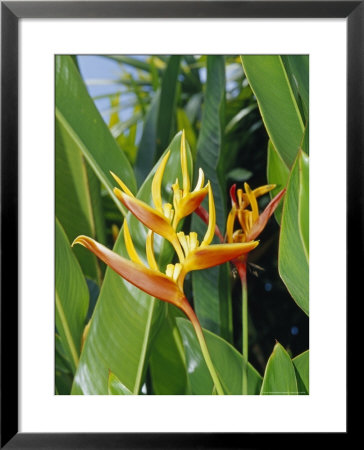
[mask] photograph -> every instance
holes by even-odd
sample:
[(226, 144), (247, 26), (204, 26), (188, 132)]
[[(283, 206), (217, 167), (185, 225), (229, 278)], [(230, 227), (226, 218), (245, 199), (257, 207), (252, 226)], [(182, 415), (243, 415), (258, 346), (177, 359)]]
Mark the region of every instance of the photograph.
[(309, 54), (56, 54), (54, 58), (55, 122), (55, 256), (54, 395), (309, 395), (309, 60)]

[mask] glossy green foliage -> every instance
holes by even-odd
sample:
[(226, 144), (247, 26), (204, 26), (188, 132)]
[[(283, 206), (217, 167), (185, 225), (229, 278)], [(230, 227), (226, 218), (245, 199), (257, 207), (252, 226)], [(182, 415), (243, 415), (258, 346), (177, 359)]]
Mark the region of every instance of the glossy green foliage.
[(304, 124), (285, 69), (282, 59), (279, 55), (246, 55), (242, 57), (243, 67), (251, 87), (257, 98), (263, 121), (269, 136), (280, 155), (289, 168), (292, 166), (299, 148), (301, 144), (304, 130)]
[(266, 367), (260, 394), (263, 395), (294, 395), (298, 393), (297, 383), (296, 379), (294, 366), (289, 355), (282, 345), (277, 342), (269, 359)]
[(309, 394), (309, 350), (308, 350), (297, 356), (292, 360), (295, 370), (297, 382), (298, 390), (299, 395), (305, 395)]
[(63, 129), (63, 133), (67, 133), (82, 153), (99, 179), (106, 188), (120, 210), (126, 212), (112, 191), (114, 184), (113, 179), (109, 172), (111, 168), (129, 187), (132, 192), (136, 192), (136, 184), (133, 171), (125, 154), (121, 151), (113, 138), (90, 97), (71, 56), (56, 56), (55, 66), (56, 76), (56, 119)]
[(287, 188), (284, 205), (281, 226), (281, 231), (279, 247), (279, 272), (282, 279), (286, 285), (293, 298), (307, 315), (309, 311), (309, 273), (308, 250), (308, 226), (309, 222), (308, 197), (308, 157), (300, 150), (291, 172)]
[[(242, 394), (242, 372), (246, 362), (243, 356), (235, 348), (222, 338), (207, 330), (203, 330), (208, 349), (212, 360), (222, 384), (225, 393), (231, 395), (238, 395)], [(199, 395), (210, 395), (213, 391), (213, 383), (205, 362), (203, 358), (195, 332), (191, 323), (183, 318), (177, 318), (177, 325), (181, 333), (186, 357), (187, 368), (189, 381), (192, 394)], [(259, 394), (262, 379), (258, 372), (248, 363), (248, 395)]]
[(81, 347), (81, 342), (89, 300), (87, 285), (78, 262), (73, 254), (67, 237), (60, 223), (56, 220), (55, 232), (56, 238), (56, 260), (55, 265), (56, 271), (55, 275), (56, 285), (55, 301), (56, 323), (56, 327), (60, 337), (60, 343), (73, 372), (77, 369)]
[[(124, 280), (108, 267), (97, 304), (93, 316), (76, 375), (72, 392), (74, 394), (107, 394), (108, 371), (111, 370), (128, 389), (135, 394), (139, 393), (143, 382), (148, 361), (151, 344), (162, 323), (164, 316), (164, 306), (161, 301), (152, 298), (139, 289)], [(180, 174), (180, 146), (181, 132), (173, 140), (169, 147), (171, 152), (164, 175), (162, 187), (162, 196), (165, 201), (171, 201), (171, 193), (170, 186)], [(145, 245), (147, 230), (135, 217), (129, 214), (127, 218), (131, 235), (137, 252), (146, 262), (145, 253)], [(173, 253), (171, 246), (155, 235), (154, 248), (156, 256), (162, 270), (171, 260)], [(151, 190), (152, 179), (158, 162), (138, 192), (138, 197), (147, 203), (152, 205)], [(123, 235), (121, 232), (114, 246), (115, 252), (127, 257)], [(190, 168), (192, 168), (192, 162), (190, 157)]]

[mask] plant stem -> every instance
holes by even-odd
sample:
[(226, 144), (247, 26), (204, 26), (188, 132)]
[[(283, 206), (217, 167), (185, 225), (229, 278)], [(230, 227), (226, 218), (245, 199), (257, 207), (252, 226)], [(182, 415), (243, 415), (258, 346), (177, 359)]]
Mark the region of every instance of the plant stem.
[(245, 360), (246, 364), (244, 364), (243, 371), (243, 378), (242, 389), (243, 395), (248, 395), (247, 382), (247, 373), (248, 351), (248, 301), (247, 284), (246, 279), (242, 283), (242, 325), (243, 341), (242, 345), (243, 349), (243, 355), (245, 356)]
[(236, 265), (239, 273), (241, 282), (242, 290), (242, 351), (244, 358), (244, 362), (242, 376), (242, 394), (247, 396), (248, 392), (247, 364), (248, 362), (248, 350), (249, 346), (248, 339), (248, 293), (247, 286), (246, 267), (246, 263), (239, 261)]
[(219, 379), (209, 353), (203, 333), (202, 328), (198, 320), (198, 319), (186, 298), (186, 302), (182, 306), (183, 310), (187, 316), (191, 321), (196, 333), (200, 346), (201, 350), (212, 379), (218, 395), (225, 395)]

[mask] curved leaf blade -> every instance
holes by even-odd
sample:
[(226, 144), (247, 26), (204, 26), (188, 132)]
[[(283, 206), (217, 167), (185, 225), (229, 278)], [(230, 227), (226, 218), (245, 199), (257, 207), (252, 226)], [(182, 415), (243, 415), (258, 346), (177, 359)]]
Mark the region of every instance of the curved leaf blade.
[(297, 356), (292, 360), (295, 370), (298, 388), (298, 393), (301, 395), (309, 395), (309, 350), (308, 350)]
[(241, 57), (244, 70), (250, 85), (257, 99), (262, 118), (269, 136), (277, 150), (288, 167), (292, 166), (300, 146), (304, 130), (304, 125), (281, 58), (279, 55), (245, 55)]
[[(244, 357), (233, 346), (223, 339), (210, 331), (204, 329), (204, 334), (211, 358), (220, 380), (226, 393), (232, 395), (242, 395), (242, 376), (243, 368), (246, 363)], [(188, 320), (181, 318), (177, 318), (176, 321), (181, 334), (186, 355), (187, 368), (192, 394), (197, 395), (208, 395), (212, 394), (213, 388), (213, 383), (205, 362), (203, 358), (195, 332), (192, 325)], [(262, 378), (249, 362), (248, 365), (248, 395), (254, 395), (259, 394), (262, 381)]]
[(308, 186), (304, 184), (308, 179), (305, 175), (303, 182), (302, 172), (308, 169), (308, 161), (301, 150), (292, 169), (287, 187), (283, 209), (279, 247), (279, 251), (278, 266), (280, 275), (288, 290), (300, 308), (308, 315), (309, 313), (309, 274), (308, 253), (306, 253), (300, 228), (300, 216), (304, 216), (302, 219), (303, 225), (308, 232), (308, 204), (306, 200), (300, 200), (300, 196), (308, 195), (307, 190)]
[(266, 367), (261, 390), (261, 395), (295, 395), (298, 393), (297, 384), (294, 367), (290, 357), (282, 345), (277, 342), (269, 359)]

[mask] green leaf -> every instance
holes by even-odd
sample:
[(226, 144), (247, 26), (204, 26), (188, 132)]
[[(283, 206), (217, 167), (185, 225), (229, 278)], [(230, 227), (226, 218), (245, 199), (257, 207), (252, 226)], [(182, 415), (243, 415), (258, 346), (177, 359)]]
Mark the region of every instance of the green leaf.
[(136, 181), (130, 163), (113, 138), (90, 97), (79, 73), (70, 56), (63, 56), (57, 55), (55, 64), (56, 76), (56, 118), (70, 138), (83, 154), (97, 176), (103, 184), (119, 209), (124, 214), (126, 210), (113, 193), (114, 181), (109, 171), (113, 171), (122, 179), (132, 192), (136, 192)]
[(138, 184), (141, 185), (149, 173), (153, 166), (156, 152), (157, 140), (157, 122), (160, 98), (160, 92), (157, 90), (150, 105), (144, 121), (142, 135), (139, 146), (135, 166), (135, 172)]
[(291, 167), (294, 161), (301, 143), (304, 129), (303, 122), (284, 67), (281, 57), (277, 55), (246, 55), (241, 57), (244, 70), (250, 85), (257, 99), (262, 118), (269, 136), (280, 155), (289, 168)]
[[(213, 363), (220, 380), (226, 393), (233, 395), (242, 395), (242, 371), (246, 363), (244, 357), (233, 346), (223, 339), (208, 330), (203, 330), (209, 352)], [(186, 356), (188, 375), (192, 394), (197, 395), (212, 395), (213, 383), (205, 362), (203, 358), (195, 332), (192, 325), (189, 321), (182, 318), (176, 318), (177, 325), (181, 333)], [(248, 394), (251, 395), (259, 394), (262, 381), (262, 379), (258, 372), (248, 362)]]
[[(206, 178), (210, 181), (214, 195), (216, 212), (216, 222), (223, 233), (225, 228), (226, 212), (225, 194), (218, 175), (219, 163), (224, 130), (223, 125), (223, 115), (225, 100), (225, 61), (223, 56), (207, 56), (207, 77), (202, 120), (200, 133), (197, 145), (197, 157), (196, 168), (202, 167)], [(192, 274), (192, 280), (194, 303), (195, 310), (202, 326), (230, 340), (232, 332), (232, 326), (229, 314), (225, 314), (228, 307), (229, 300), (226, 296), (227, 289), (221, 298), (219, 284), (221, 270), (227, 270), (220, 267), (214, 267), (203, 271), (197, 271)], [(198, 216), (192, 215), (191, 229), (197, 232), (200, 240), (206, 231), (206, 226)], [(208, 201), (206, 197), (202, 205), (208, 210)]]
[(181, 55), (172, 55), (169, 59), (168, 64), (164, 72), (161, 87), (160, 101), (157, 124), (157, 152), (156, 156), (158, 159), (169, 143), (173, 132), (173, 122), (175, 118), (176, 112), (177, 89), (178, 81), (178, 77), (180, 70)]
[(295, 370), (298, 388), (298, 393), (301, 395), (309, 395), (309, 350), (308, 350), (297, 356), (292, 360)]
[[(62, 125), (56, 119), (56, 162), (55, 166), (56, 174), (56, 184), (55, 195), (56, 215), (61, 222), (71, 243), (79, 234), (87, 234), (103, 243), (105, 239), (104, 222), (101, 205), (100, 188), (98, 181), (86, 162), (82, 154)], [(99, 264), (95, 256), (90, 258), (84, 248), (75, 248), (75, 252), (85, 275), (100, 282), (101, 273)]]
[[(278, 194), (279, 191), (286, 187), (289, 177), (290, 172), (289, 169), (280, 156), (276, 149), (275, 149), (271, 140), (269, 140), (268, 143), (267, 168), (267, 179), (269, 184), (277, 184), (276, 188), (271, 191), (270, 194), (271, 198)], [(274, 214), (278, 223), (281, 224), (281, 219), (283, 203), (284, 202), (280, 202)]]
[(292, 74), (297, 87), (298, 91), (303, 103), (306, 116), (308, 118), (309, 104), (309, 55), (285, 55), (283, 58), (288, 65), (290, 70)]
[(290, 357), (282, 345), (277, 342), (269, 359), (266, 367), (261, 390), (261, 395), (295, 395), (298, 393), (297, 384), (294, 367)]
[(177, 328), (175, 320), (175, 306), (169, 305), (165, 305), (167, 310), (165, 320), (154, 341), (150, 360), (150, 364), (153, 392), (158, 395), (180, 395), (188, 393), (187, 386), (186, 365), (184, 351), (180, 334)]
[(132, 395), (132, 393), (127, 387), (123, 385), (119, 379), (110, 370), (108, 380), (108, 395)]
[(308, 251), (308, 171), (308, 157), (300, 150), (291, 172), (286, 192), (281, 223), (278, 266), (280, 275), (288, 290), (300, 308), (308, 315), (309, 313), (309, 274)]
[(298, 211), (299, 225), (299, 229), (305, 253), (308, 261), (309, 257), (309, 159), (307, 155), (303, 152), (302, 152), (299, 159), (299, 173), (300, 177), (299, 192), (299, 206)]
[(56, 327), (60, 337), (63, 348), (68, 358), (73, 372), (76, 370), (79, 360), (81, 341), (89, 302), (88, 293), (88, 289), (80, 267), (75, 257), (72, 252), (68, 239), (60, 223), (56, 220), (56, 253), (55, 258), (56, 272), (55, 276), (56, 282)]
[(196, 146), (197, 140), (194, 129), (193, 128), (186, 113), (182, 108), (178, 108), (177, 111), (177, 125), (179, 130), (185, 130), (186, 136), (186, 140), (188, 141), (191, 148), (192, 156), (195, 161), (196, 155)]
[[(164, 319), (164, 304), (159, 300), (154, 299), (129, 283), (108, 268), (92, 318), (89, 331), (86, 339), (72, 390), (72, 394), (107, 394), (107, 386), (108, 372), (110, 369), (133, 394), (138, 394), (142, 385), (149, 357), (150, 346)], [(175, 181), (177, 176), (181, 179), (180, 162), (180, 148), (181, 132), (173, 140), (169, 146), (171, 153), (165, 170), (162, 187), (162, 196), (165, 201), (171, 201), (172, 193), (170, 187)], [(146, 262), (145, 251), (147, 229), (130, 213), (127, 218), (131, 235), (137, 252)], [(156, 234), (154, 242), (154, 248), (157, 260), (163, 272), (167, 263), (171, 262), (173, 255), (173, 248)], [(139, 190), (138, 197), (147, 203), (152, 205), (151, 190), (151, 183), (159, 161)], [(114, 245), (114, 251), (128, 259), (122, 231)], [(189, 162), (192, 169), (192, 161), (189, 152)]]

